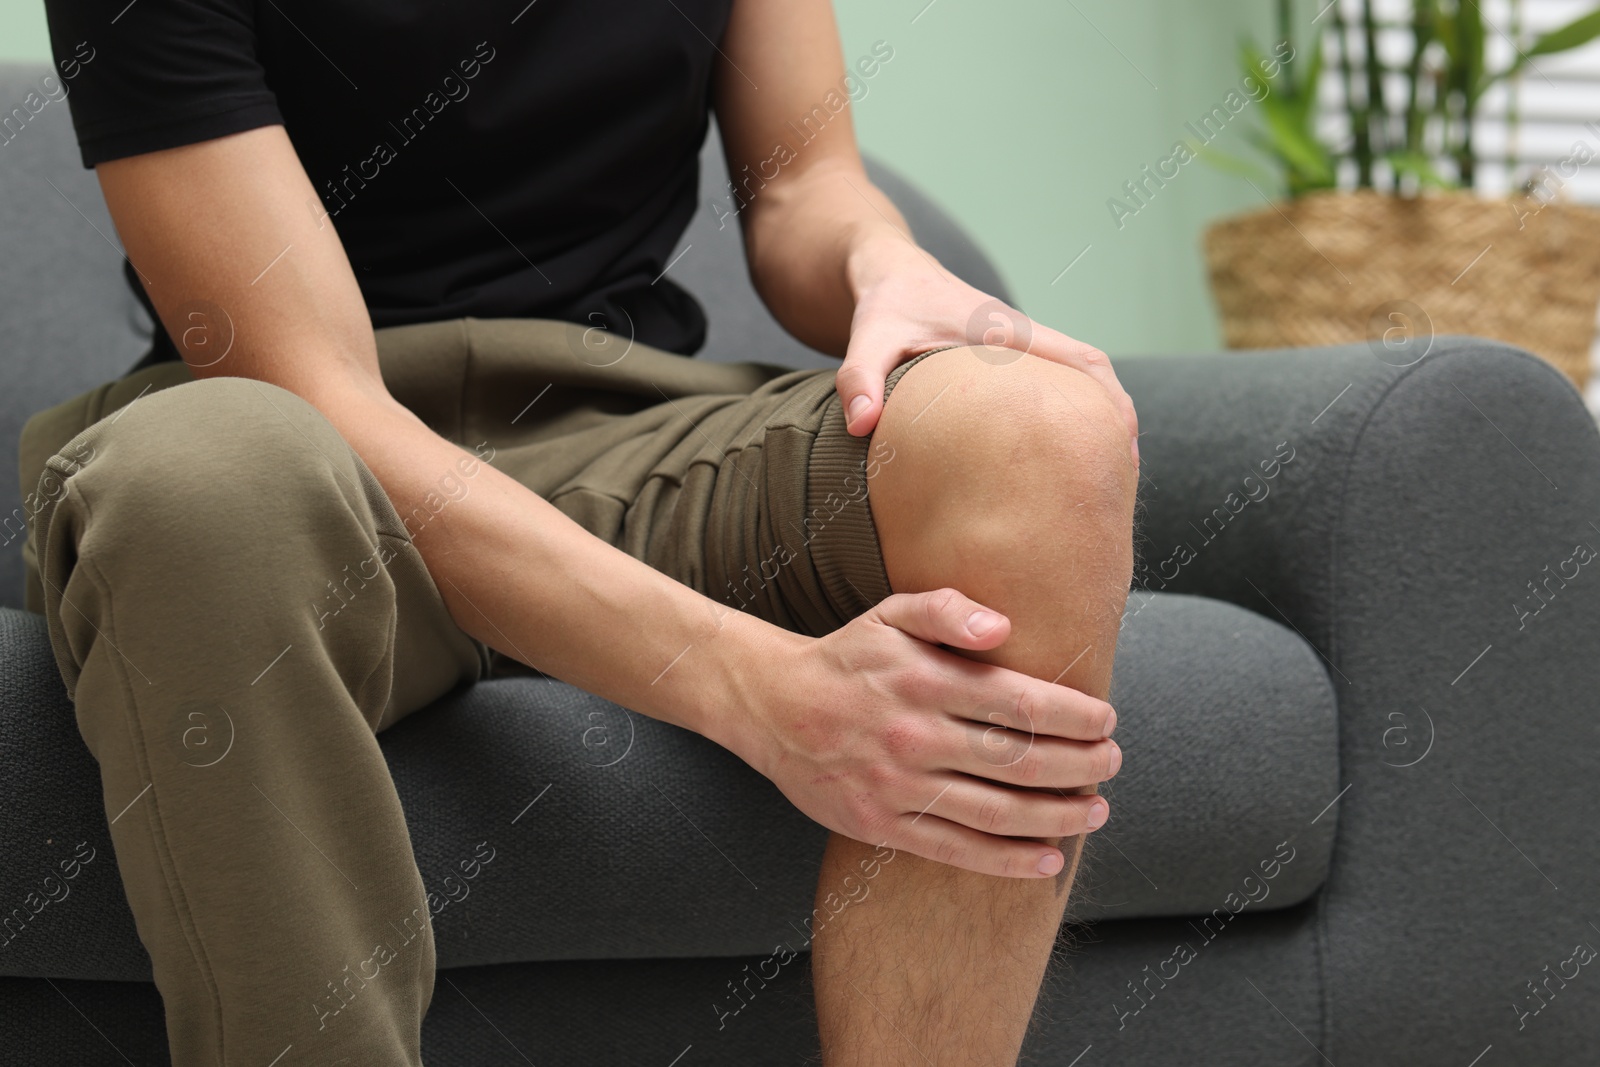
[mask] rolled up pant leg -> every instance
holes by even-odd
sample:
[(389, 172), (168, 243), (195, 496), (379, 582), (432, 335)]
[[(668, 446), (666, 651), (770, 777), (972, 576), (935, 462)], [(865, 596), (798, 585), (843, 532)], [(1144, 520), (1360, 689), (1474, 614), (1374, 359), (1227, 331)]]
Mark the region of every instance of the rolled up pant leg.
[(84, 738), (99, 763), (117, 864), (164, 1002), (174, 1065), (415, 1064), (436, 966), (429, 911), (400, 804), (374, 733), (485, 671), (488, 650), (456, 628), (386, 495), (370, 472), (321, 414), (289, 391), (240, 377), (194, 381), (170, 366), (157, 372), (164, 386), (95, 421), (45, 459), (33, 522), (38, 587), (58, 662)]

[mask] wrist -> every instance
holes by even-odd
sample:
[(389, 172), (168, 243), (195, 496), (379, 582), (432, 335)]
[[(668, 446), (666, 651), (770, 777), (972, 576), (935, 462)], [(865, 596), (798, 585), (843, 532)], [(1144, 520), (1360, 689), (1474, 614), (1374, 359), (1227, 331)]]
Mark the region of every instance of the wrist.
[(769, 711), (778, 692), (786, 686), (794, 655), (813, 639), (786, 630), (737, 609), (718, 604), (719, 617), (716, 638), (708, 644), (710, 668), (697, 699), (703, 702), (700, 733), (734, 754), (763, 775), (771, 777), (768, 756), (772, 749)]
[(910, 269), (928, 270), (930, 258), (902, 232), (889, 224), (880, 220), (864, 224), (853, 230), (849, 238), (844, 258), (846, 283), (853, 299), (858, 306), (873, 288), (887, 279)]

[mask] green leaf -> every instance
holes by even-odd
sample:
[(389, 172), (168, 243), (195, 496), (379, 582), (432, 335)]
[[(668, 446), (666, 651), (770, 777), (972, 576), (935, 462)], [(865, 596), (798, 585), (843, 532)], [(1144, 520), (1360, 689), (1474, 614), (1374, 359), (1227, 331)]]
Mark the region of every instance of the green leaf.
[(1477, 0), (1460, 0), (1457, 15), (1459, 54), (1455, 58), (1452, 67), (1457, 76), (1457, 86), (1464, 92), (1471, 94), (1481, 81), (1484, 63), (1485, 26)]
[(1294, 113), (1289, 111), (1285, 103), (1275, 107), (1262, 109), (1271, 136), (1275, 152), (1293, 168), (1313, 176), (1325, 176), (1330, 170), (1326, 150), (1304, 126), (1296, 123)]
[(1255, 44), (1252, 37), (1245, 35), (1240, 38), (1238, 49), (1238, 57), (1241, 69), (1248, 74), (1260, 74), (1260, 69), (1265, 61), (1264, 55)]
[(1398, 152), (1388, 154), (1385, 158), (1397, 174), (1414, 176), (1422, 186), (1449, 189), (1458, 188), (1458, 183), (1441, 175), (1434, 169), (1433, 162), (1424, 152)]
[(1296, 126), (1310, 133), (1315, 121), (1315, 108), (1317, 104), (1317, 87), (1322, 81), (1323, 58), (1322, 37), (1317, 37), (1310, 50), (1310, 57), (1306, 62), (1306, 76), (1297, 90), (1278, 93), (1278, 98), (1290, 106), (1290, 116)]
[[(1433, 19), (1434, 34), (1444, 46), (1450, 65), (1456, 64), (1459, 48), (1456, 20), (1453, 13), (1445, 11), (1438, 0), (1431, 0)], [(1419, 3), (1428, 3), (1430, 0), (1418, 0)]]
[(1580, 47), (1600, 36), (1600, 8), (1564, 26), (1545, 34), (1536, 40), (1531, 47), (1521, 53), (1513, 64), (1502, 73), (1484, 79), (1479, 93), (1497, 81), (1515, 76), (1522, 71), (1535, 56), (1556, 54)]
[(1263, 184), (1276, 184), (1278, 179), (1264, 167), (1243, 158), (1213, 148), (1197, 141), (1189, 141), (1189, 146), (1198, 158), (1224, 172), (1256, 181)]
[[(1323, 48), (1320, 38), (1316, 39), (1304, 71), (1291, 70), (1288, 64), (1271, 64), (1281, 68), (1276, 78), (1267, 77), (1268, 59), (1248, 36), (1240, 40), (1238, 58), (1240, 70), (1268, 85), (1268, 92), (1258, 101), (1259, 123), (1241, 124), (1241, 137), (1270, 159), (1279, 172), (1280, 184), (1286, 185), (1291, 196), (1312, 188), (1332, 187), (1336, 177), (1332, 155), (1315, 133), (1316, 86), (1323, 67)], [(1223, 170), (1260, 180), (1271, 180), (1263, 167), (1205, 146), (1192, 146), (1198, 156)]]
[(1575, 48), (1587, 43), (1600, 35), (1600, 10), (1597, 10), (1577, 19), (1565, 26), (1552, 31), (1538, 38), (1528, 52), (1529, 56), (1558, 53)]
[(1239, 48), (1239, 65), (1244, 74), (1255, 77), (1261, 81), (1269, 83), (1273, 80), (1267, 78), (1264, 70), (1266, 61), (1264, 54), (1258, 49), (1250, 38), (1246, 37), (1241, 40)]
[(1294, 174), (1290, 174), (1288, 178), (1289, 194), (1291, 198), (1300, 196), (1311, 191), (1323, 189), (1335, 189), (1337, 184), (1335, 178), (1331, 175), (1325, 177), (1308, 177)]
[(1307, 67), (1306, 76), (1302, 84), (1307, 87), (1305, 91), (1297, 94), (1293, 98), (1298, 104), (1298, 124), (1303, 128), (1309, 129), (1314, 119), (1314, 111), (1317, 100), (1317, 88), (1320, 83), (1324, 62), (1322, 36), (1318, 35), (1315, 39)]

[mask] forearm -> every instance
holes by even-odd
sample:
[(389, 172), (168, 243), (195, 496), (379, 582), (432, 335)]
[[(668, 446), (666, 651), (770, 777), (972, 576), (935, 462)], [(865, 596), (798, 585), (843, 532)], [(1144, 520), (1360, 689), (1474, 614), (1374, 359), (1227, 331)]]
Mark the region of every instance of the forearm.
[(479, 456), (439, 436), (380, 387), (354, 376), (326, 383), (310, 400), (326, 415), (372, 471), (396, 507), (457, 625), (493, 648), (574, 685), (655, 718), (690, 729), (732, 749), (740, 713), (751, 706), (754, 673), (744, 665), (763, 661), (763, 649), (793, 637), (772, 625), (715, 602), (590, 534), (542, 498), (493, 466), (492, 452)]
[(800, 173), (768, 185), (745, 211), (744, 236), (753, 284), (767, 306), (783, 326), (803, 342), (823, 352), (842, 357), (848, 344), (854, 312), (866, 289), (893, 271), (911, 266), (935, 270), (934, 259), (916, 245), (905, 222), (893, 203), (867, 179), (863, 171), (841, 159), (818, 161)]

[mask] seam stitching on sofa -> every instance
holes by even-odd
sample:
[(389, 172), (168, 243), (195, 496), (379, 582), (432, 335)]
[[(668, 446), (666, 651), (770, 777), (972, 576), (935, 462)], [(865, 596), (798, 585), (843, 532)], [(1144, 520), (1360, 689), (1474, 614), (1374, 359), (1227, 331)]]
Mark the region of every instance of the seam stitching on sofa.
[[(1353, 468), (1353, 461), (1371, 421), (1399, 387), (1427, 365), (1426, 358), (1407, 368), (1381, 392), (1367, 412), (1352, 439), (1345, 458), (1330, 540), (1330, 560), (1328, 586), (1329, 603), (1333, 609), (1330, 613), (1329, 636), (1329, 659), (1337, 660), (1340, 649), (1340, 632), (1337, 593), (1340, 558), (1340, 537), (1346, 515), (1346, 501)], [(1462, 335), (1458, 339), (1463, 343), (1449, 354), (1457, 355), (1497, 348), (1518, 357), (1570, 385), (1570, 380), (1543, 359), (1508, 343)], [(1600, 436), (1600, 423), (1586, 418), (1585, 423), (1592, 435)]]
[[(1329, 660), (1334, 663), (1339, 659), (1341, 634), (1338, 589), (1341, 537), (1345, 520), (1349, 484), (1353, 476), (1354, 460), (1372, 421), (1398, 388), (1427, 365), (1425, 357), (1406, 369), (1383, 389), (1366, 413), (1346, 452), (1330, 536), (1330, 558), (1327, 593), (1330, 607), (1329, 636)], [(1569, 384), (1570, 380), (1547, 361), (1510, 343), (1466, 335), (1452, 335), (1461, 343), (1448, 354), (1480, 353), (1492, 347), (1510, 353)], [(1326, 1053), (1331, 1056), (1333, 1003), (1331, 990), (1324, 967), (1322, 1023)], [(1335, 811), (1333, 854), (1338, 855), (1342, 820)], [(1325, 911), (1319, 903), (1319, 937), (1326, 938)], [(1341, 737), (1335, 744), (1342, 775), (1342, 718), (1339, 724)], [(1600, 425), (1585, 419), (1594, 434), (1600, 435)]]
[[(1372, 419), (1398, 386), (1409, 378), (1423, 360), (1405, 370), (1384, 388), (1365, 414), (1346, 451), (1329, 536), (1329, 563), (1327, 583), (1327, 601), (1329, 605), (1328, 659), (1335, 667), (1340, 657), (1340, 621), (1338, 591), (1339, 584), (1341, 535), (1345, 519), (1349, 484), (1353, 476), (1354, 459)], [(1324, 1048), (1331, 1057), (1333, 1002), (1330, 971), (1319, 948), (1321, 980), (1321, 1025)], [(1336, 691), (1335, 751), (1339, 777), (1343, 770), (1342, 719), (1342, 703)], [(1332, 878), (1332, 864), (1339, 851), (1341, 819), (1340, 812), (1334, 811), (1329, 877)], [(1326, 920), (1319, 894), (1317, 939), (1321, 939), (1323, 926)]]
[(1325, 892), (1319, 889), (1316, 895), (1314, 907), (1313, 946), (1319, 990), (1319, 1016), (1321, 1049), (1331, 1056), (1333, 1038), (1331, 993), (1328, 979), (1329, 969), (1327, 965), (1327, 921)]

